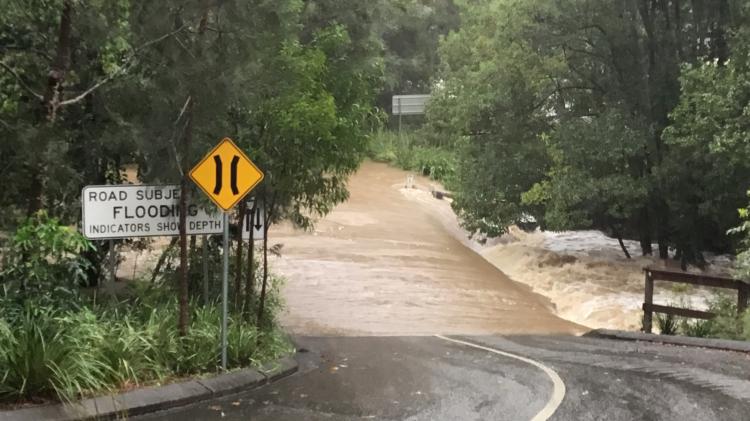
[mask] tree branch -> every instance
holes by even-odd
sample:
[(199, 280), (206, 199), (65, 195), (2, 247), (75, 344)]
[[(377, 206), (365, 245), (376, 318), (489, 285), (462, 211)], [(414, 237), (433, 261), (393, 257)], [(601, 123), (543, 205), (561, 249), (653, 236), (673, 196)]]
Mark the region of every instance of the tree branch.
[(141, 51), (153, 45), (163, 41), (175, 35), (184, 30), (185, 24), (179, 28), (173, 31), (163, 35), (153, 40), (147, 42), (134, 50), (133, 54), (131, 55), (117, 71), (97, 82), (95, 84), (79, 95), (73, 98), (59, 102), (59, 106), (71, 105), (81, 101), (105, 84), (113, 80), (117, 77), (125, 73), (135, 60)]
[(20, 86), (30, 93), (38, 100), (43, 100), (43, 96), (35, 91), (25, 83), (20, 75), (8, 65), (2, 61), (0, 61), (0, 67), (4, 68), (8, 72), (15, 77)]
[(31, 52), (36, 54), (52, 62), (52, 58), (47, 52), (31, 47), (24, 47), (13, 45), (0, 45), (0, 51), (7, 51), (11, 50), (14, 51), (27, 52)]
[(189, 95), (179, 114), (177, 118), (173, 124), (173, 129), (172, 134), (169, 140), (170, 144), (178, 169), (182, 178), (184, 174), (182, 167), (179, 157), (175, 142), (175, 138), (176, 136), (179, 123), (186, 112), (189, 106), (192, 101), (192, 97)]
[(9, 130), (13, 130), (14, 128), (8, 123), (2, 119), (0, 119), (0, 124)]

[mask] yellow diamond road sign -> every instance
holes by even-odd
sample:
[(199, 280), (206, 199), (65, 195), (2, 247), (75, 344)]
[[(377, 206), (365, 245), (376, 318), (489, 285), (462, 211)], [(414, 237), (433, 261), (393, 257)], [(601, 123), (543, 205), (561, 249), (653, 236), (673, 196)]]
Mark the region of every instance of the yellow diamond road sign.
[(235, 144), (231, 139), (225, 138), (198, 164), (190, 171), (190, 177), (212, 200), (218, 206), (225, 211), (229, 211), (264, 179), (264, 174), (255, 165)]

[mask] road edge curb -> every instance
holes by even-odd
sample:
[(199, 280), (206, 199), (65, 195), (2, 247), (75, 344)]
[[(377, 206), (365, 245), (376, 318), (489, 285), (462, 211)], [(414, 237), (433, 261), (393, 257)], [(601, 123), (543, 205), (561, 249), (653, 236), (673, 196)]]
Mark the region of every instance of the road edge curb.
[(595, 329), (582, 336), (597, 338), (658, 343), (662, 344), (703, 348), (744, 353), (750, 354), (750, 342), (730, 340), (666, 335), (651, 334), (639, 332), (633, 332), (604, 329)]
[(51, 420), (62, 421), (107, 420), (146, 414), (174, 408), (261, 387), (296, 373), (299, 367), (297, 361), (290, 355), (255, 369), (243, 369), (211, 377), (194, 379), (160, 386), (145, 387), (118, 394), (91, 398), (68, 404), (63, 403), (0, 412), (0, 418), (5, 421), (22, 421)]

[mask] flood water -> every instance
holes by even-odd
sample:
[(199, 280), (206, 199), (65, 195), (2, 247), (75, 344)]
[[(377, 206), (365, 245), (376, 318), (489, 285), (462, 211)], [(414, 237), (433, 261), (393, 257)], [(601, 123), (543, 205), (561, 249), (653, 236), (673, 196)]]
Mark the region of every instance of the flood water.
[(553, 306), (548, 299), (533, 292), (530, 287), (513, 281), (469, 247), (445, 221), (450, 215), (449, 205), (434, 198), (435, 206), (426, 206), (424, 196), (430, 181), (417, 177), (416, 181), (421, 190), (421, 200), (416, 200), (404, 186), (407, 173), (383, 164), (366, 162), (349, 182), (350, 199), (316, 224), (315, 232), (302, 232), (285, 225), (274, 229), (269, 237), (270, 244), (283, 243), (282, 258), (274, 259), (273, 268), (287, 277), (284, 293), (287, 309), (282, 318), (283, 323), (292, 333), (318, 335), (392, 335), (465, 334), (512, 334), (581, 333), (584, 328), (555, 316)]

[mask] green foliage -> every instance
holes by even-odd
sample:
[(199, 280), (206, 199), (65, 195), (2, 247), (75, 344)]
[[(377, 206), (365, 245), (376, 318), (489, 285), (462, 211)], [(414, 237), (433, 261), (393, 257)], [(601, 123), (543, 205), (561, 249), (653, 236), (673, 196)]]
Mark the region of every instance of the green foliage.
[[(657, 324), (662, 334), (673, 335), (679, 333), (683, 335), (694, 337), (702, 337), (735, 340), (750, 340), (750, 310), (738, 315), (736, 303), (732, 298), (723, 294), (716, 294), (709, 304), (709, 312), (716, 314), (716, 317), (710, 320), (697, 320), (660, 314), (656, 316)], [(678, 307), (686, 307), (685, 303), (681, 303)]]
[[(741, 248), (735, 260), (735, 272), (738, 278), (743, 280), (750, 281), (750, 210), (747, 208), (740, 208), (739, 213), (740, 217), (743, 221), (741, 225), (729, 231), (729, 233), (740, 236), (741, 240)], [(750, 196), (750, 192), (748, 192), (748, 196)]]
[[(429, 138), (459, 149), (454, 206), (467, 230), (495, 235), (530, 215), (549, 229), (594, 228), (641, 240), (644, 253), (650, 254), (652, 239), (658, 241), (663, 258), (671, 246), (683, 260), (700, 262), (702, 250), (727, 251), (731, 245), (724, 233), (736, 222), (735, 212), (749, 183), (750, 152), (747, 146), (747, 6), (739, 1), (728, 1), (724, 9), (693, 15), (690, 2), (676, 2), (669, 8), (660, 8), (658, 2), (623, 2), (486, 0), (478, 2), (459, 1), (461, 29), (446, 36), (440, 47), (441, 67), (428, 111)], [(706, 42), (695, 45), (696, 36)], [(717, 34), (706, 28), (721, 28)]]
[(86, 309), (66, 311), (28, 301), (21, 307), (14, 318), (3, 314), (1, 324), (7, 327), (0, 330), (0, 376), (3, 380), (0, 387), (0, 399), (4, 400), (25, 398), (33, 396), (50, 396), (56, 391), (61, 399), (68, 399), (90, 390), (103, 389), (107, 386), (106, 378), (110, 375), (109, 368), (103, 363), (99, 350), (106, 326), (98, 324), (92, 313)]
[(22, 296), (48, 297), (61, 295), (65, 298), (75, 295), (78, 287), (86, 283), (89, 263), (81, 254), (94, 248), (92, 244), (73, 228), (62, 225), (58, 219), (49, 217), (45, 212), (39, 212), (19, 227), (11, 238), (7, 248), (3, 255), (2, 269), (0, 273), (0, 281), (6, 290)]
[(434, 147), (414, 147), (411, 169), (420, 173), (421, 175), (428, 176), (436, 180), (449, 183), (455, 175), (455, 159), (453, 154), (446, 150)]
[(522, 203), (541, 207), (545, 212), (540, 220), (542, 227), (553, 230), (581, 229), (619, 225), (635, 217), (648, 196), (648, 186), (638, 172), (631, 169), (632, 163), (642, 160), (645, 146), (636, 122), (630, 121), (619, 112), (611, 109), (598, 116), (585, 119), (570, 117), (570, 121), (561, 121), (549, 135), (544, 137), (551, 163), (547, 179), (535, 186), (522, 196)]
[(450, 185), (456, 174), (456, 163), (455, 154), (447, 149), (426, 145), (423, 139), (423, 134), (419, 132), (405, 132), (400, 135), (394, 132), (382, 130), (375, 133), (371, 138), (368, 154), (370, 158), (376, 161), (390, 163), (405, 170), (414, 171), (421, 175), (430, 177), (436, 180)]
[(705, 320), (701, 320), (689, 321), (686, 319), (680, 320), (680, 325), (679, 329), (681, 333), (687, 336), (700, 338), (707, 337), (711, 335), (711, 330), (712, 326), (710, 321)]
[(723, 295), (717, 295), (710, 304), (709, 309), (710, 312), (717, 314), (715, 318), (709, 321), (709, 332), (707, 336), (716, 338), (736, 340), (750, 340), (750, 311), (747, 311), (743, 314), (738, 316), (736, 302), (728, 297)]
[[(176, 314), (177, 300), (155, 290), (128, 301), (114, 302), (66, 310), (30, 301), (19, 307), (7, 301), (3, 303), (0, 326), (0, 400), (8, 401), (42, 397), (56, 397), (63, 400), (71, 400), (86, 395), (135, 386), (176, 377), (218, 371), (221, 310), (216, 303), (206, 307), (194, 305), (189, 334), (181, 337), (177, 331)], [(228, 337), (230, 367), (257, 366), (291, 351), (289, 341), (272, 326), (260, 331), (236, 312), (230, 317)], [(271, 306), (271, 321), (278, 308)]]
[(728, 239), (715, 233), (724, 233), (737, 224), (736, 209), (746, 202), (746, 190), (750, 182), (750, 145), (747, 140), (750, 87), (750, 32), (745, 28), (732, 39), (732, 55), (726, 64), (708, 60), (697, 64), (684, 66), (680, 80), (681, 86), (681, 99), (671, 114), (672, 125), (664, 131), (664, 140), (670, 151), (659, 171), (668, 192), (667, 199), (676, 233), (675, 240), (686, 248), (709, 248), (721, 250), (730, 249)]
[[(0, 226), (12, 225), (16, 216), (27, 215), (43, 208), (68, 224), (79, 216), (77, 196), (84, 180), (93, 184), (104, 184), (107, 180), (106, 173), (128, 155), (132, 141), (127, 130), (121, 126), (119, 133), (114, 130), (120, 117), (119, 111), (104, 105), (104, 101), (74, 101), (64, 105), (58, 103), (73, 99), (107, 77), (116, 78), (122, 73), (118, 67), (131, 68), (125, 64), (132, 51), (128, 19), (129, 1), (99, 1), (93, 2), (32, 0), (21, 2), (3, 0), (0, 4), (0, 55), (4, 66), (0, 67), (0, 137), (4, 138), (0, 146), (0, 173), (6, 181), (0, 195), (0, 206), (4, 211), (0, 217)], [(59, 86), (57, 99), (51, 95), (49, 80), (57, 53), (63, 3), (72, 3), (72, 36), (65, 51), (64, 82)], [(100, 93), (111, 85), (103, 84)], [(55, 101), (56, 107), (46, 107)]]
[(368, 157), (373, 160), (378, 162), (393, 163), (397, 160), (397, 148), (400, 149), (404, 138), (402, 136), (400, 139), (398, 134), (394, 132), (385, 130), (381, 130), (371, 135), (368, 150)]
[(674, 335), (677, 333), (678, 325), (678, 321), (676, 317), (670, 314), (657, 313), (655, 317), (660, 334), (665, 335)]
[(487, 2), (475, 4), (462, 4), (462, 26), (460, 30), (447, 36), (441, 46), (442, 80), (433, 92), (433, 97), (428, 108), (428, 128), (436, 142), (457, 149), (457, 174), (454, 186), (454, 208), (469, 232), (483, 232), (492, 236), (502, 234), (507, 226), (522, 218), (525, 210), (521, 205), (521, 195), (542, 178), (548, 165), (548, 158), (539, 136), (548, 126), (548, 112), (536, 106), (549, 94), (543, 91), (548, 65), (535, 52), (534, 46), (516, 31), (520, 31), (532, 17), (524, 15), (528, 8), (524, 5), (513, 2)]

